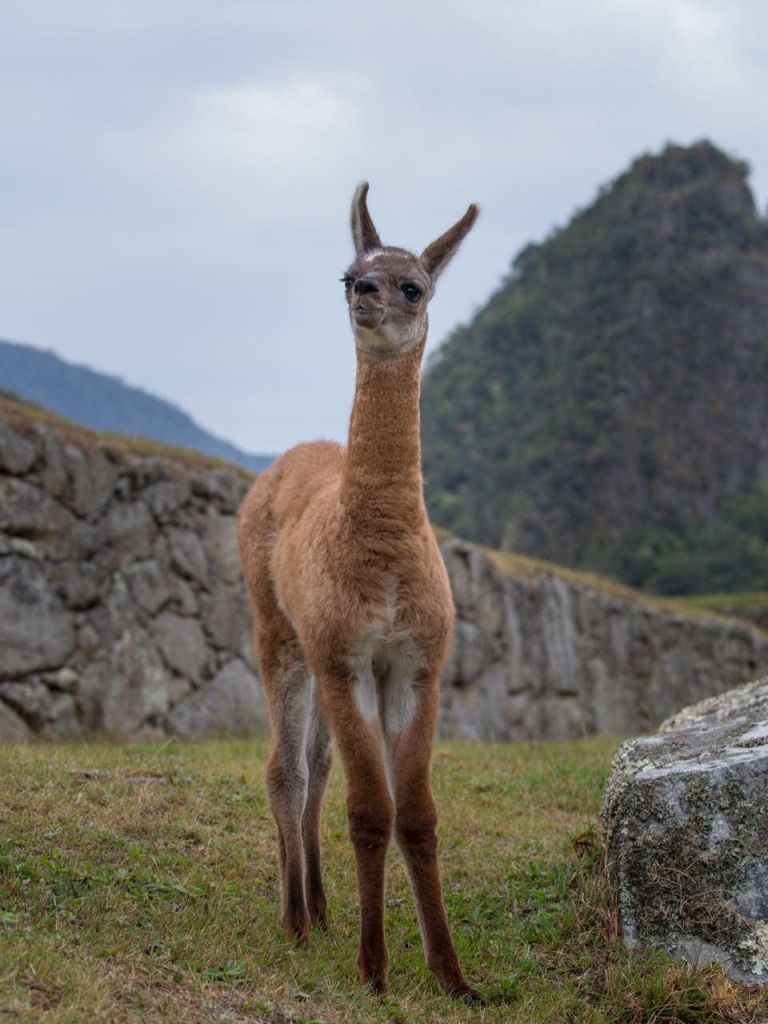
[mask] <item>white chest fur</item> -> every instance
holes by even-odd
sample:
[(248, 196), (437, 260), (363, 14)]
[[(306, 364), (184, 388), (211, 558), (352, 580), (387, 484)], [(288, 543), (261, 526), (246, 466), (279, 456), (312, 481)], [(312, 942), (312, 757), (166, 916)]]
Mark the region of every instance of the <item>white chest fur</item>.
[(417, 672), (424, 666), (424, 660), (419, 645), (407, 631), (394, 629), (390, 621), (373, 628), (359, 644), (350, 665), (354, 681), (355, 700), (361, 715), (369, 722), (378, 721), (385, 736), (400, 735), (408, 731), (416, 710), (416, 697), (415, 680)]

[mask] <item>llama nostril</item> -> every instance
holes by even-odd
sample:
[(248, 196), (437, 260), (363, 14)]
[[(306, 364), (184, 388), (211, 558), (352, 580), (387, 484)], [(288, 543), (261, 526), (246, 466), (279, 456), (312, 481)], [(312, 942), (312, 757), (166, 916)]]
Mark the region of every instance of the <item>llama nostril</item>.
[(365, 277), (362, 277), (356, 280), (354, 286), (355, 293), (358, 295), (362, 295), (375, 293), (379, 291), (379, 286), (377, 280), (372, 276)]

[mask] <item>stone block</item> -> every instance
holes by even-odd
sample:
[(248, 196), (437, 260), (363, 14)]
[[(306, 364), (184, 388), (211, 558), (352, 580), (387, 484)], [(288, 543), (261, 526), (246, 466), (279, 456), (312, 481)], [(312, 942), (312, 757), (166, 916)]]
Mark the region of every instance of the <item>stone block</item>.
[(246, 610), (247, 600), (242, 588), (232, 586), (218, 585), (203, 600), (202, 623), (211, 642), (216, 648), (229, 651), (241, 657), (245, 647), (251, 644), (249, 624), (250, 618)]
[(241, 570), (237, 546), (235, 517), (231, 515), (223, 515), (214, 509), (210, 509), (205, 523), (204, 542), (211, 570), (215, 578), (221, 582), (233, 584), (241, 582)]
[(53, 590), (44, 567), (40, 562), (15, 555), (0, 557), (0, 679), (11, 679), (39, 670), (60, 668), (66, 662), (74, 647), (75, 636), (73, 615), (65, 609)]
[(138, 502), (116, 502), (111, 505), (106, 520), (106, 539), (112, 552), (122, 555), (128, 555), (131, 560), (151, 557), (156, 528), (154, 521), (145, 504)]
[(53, 738), (67, 738), (83, 734), (83, 729), (76, 699), (71, 694), (50, 690), (46, 712), (46, 721), (41, 730), (41, 735)]
[(14, 741), (25, 740), (31, 737), (32, 733), (22, 718), (14, 711), (0, 698), (0, 741)]
[(148, 487), (144, 494), (144, 499), (157, 521), (162, 524), (167, 524), (175, 521), (180, 511), (189, 499), (190, 492), (188, 482), (183, 479), (178, 481), (163, 480)]
[(32, 483), (17, 477), (0, 478), (0, 531), (8, 534), (42, 542), (49, 556), (56, 558), (66, 556), (68, 540), (77, 522), (76, 518), (61, 504)]
[(172, 576), (173, 594), (172, 601), (170, 606), (171, 610), (175, 611), (184, 616), (197, 616), (200, 610), (200, 602), (196, 592), (192, 584), (187, 580), (177, 576)]
[(720, 961), (736, 979), (768, 983), (768, 819), (765, 812), (768, 793), (768, 682), (766, 678), (689, 707), (663, 724), (656, 735), (623, 743), (615, 759), (604, 802), (610, 867), (618, 892), (624, 938), (629, 946), (658, 945), (695, 962)]
[(595, 733), (620, 736), (632, 732), (637, 721), (632, 702), (635, 695), (627, 692), (627, 686), (618, 684), (616, 677), (608, 668), (607, 659), (596, 655), (585, 664), (586, 689), (591, 695), (591, 706), (593, 710), (592, 726)]
[(134, 598), (141, 608), (152, 616), (156, 614), (174, 597), (174, 590), (172, 582), (155, 559), (146, 559), (137, 562), (126, 569), (125, 574), (129, 587)]
[(183, 617), (167, 611), (162, 613), (153, 623), (152, 629), (155, 642), (167, 666), (196, 685), (200, 684), (211, 664), (211, 653), (208, 648), (201, 624), (197, 619)]
[(228, 469), (208, 471), (205, 475), (195, 474), (190, 477), (189, 481), (192, 493), (212, 502), (219, 511), (231, 515), (236, 512), (250, 485), (250, 481)]
[(575, 627), (570, 588), (563, 580), (549, 575), (543, 579), (544, 602), (541, 626), (546, 641), (544, 645), (545, 659), (546, 690), (562, 696), (571, 696), (579, 693), (581, 688), (581, 654), (578, 634)]
[(169, 673), (146, 631), (136, 623), (126, 619), (124, 627), (106, 647), (102, 644), (93, 652), (81, 674), (77, 700), (84, 726), (89, 729), (101, 730), (118, 735), (129, 735), (163, 719), (169, 707)]
[(474, 549), (456, 538), (441, 544), (441, 552), (449, 575), (454, 602), (459, 615), (466, 615), (470, 613), (472, 606), (471, 592), (472, 584), (471, 557)]
[(74, 694), (79, 690), (80, 682), (79, 674), (69, 667), (64, 667), (56, 672), (47, 674), (42, 678), (46, 685), (52, 689), (65, 693)]
[(78, 561), (67, 561), (60, 563), (56, 563), (51, 567), (50, 576), (53, 585), (68, 607), (77, 610), (82, 610), (93, 606), (101, 597), (102, 583), (101, 574), (97, 566), (93, 563)]
[(515, 702), (510, 700), (510, 673), (507, 664), (501, 659), (491, 663), (477, 680), (476, 684), (478, 701), (475, 713), (479, 720), (479, 738), (486, 740), (497, 740), (514, 736), (519, 723), (518, 708)]
[(146, 491), (151, 487), (171, 478), (171, 470), (169, 464), (164, 460), (158, 457), (135, 458), (124, 470), (124, 476), (129, 486), (131, 493), (138, 494)]
[(0, 421), (0, 469), (15, 475), (24, 475), (32, 466), (36, 457), (36, 450), (34, 445), (19, 435), (4, 423)]
[(75, 701), (72, 695), (58, 690), (50, 690), (38, 677), (31, 677), (19, 682), (0, 682), (0, 700), (13, 709), (33, 732), (39, 735), (66, 737), (77, 735), (82, 731), (77, 712)]
[(269, 731), (269, 722), (262, 690), (258, 677), (239, 660), (233, 660), (221, 669), (211, 682), (199, 690), (189, 694), (167, 717), (170, 730), (180, 735), (200, 737), (225, 735), (232, 736), (266, 735)]
[(46, 717), (45, 713), (48, 691), (39, 679), (34, 677), (20, 682), (0, 682), (0, 697), (27, 721), (37, 731), (45, 721)]
[(40, 479), (47, 494), (58, 498), (66, 495), (70, 483), (69, 460), (66, 456), (63, 444), (58, 434), (50, 427), (39, 425), (36, 430), (42, 449), (42, 455), (40, 473)]
[(167, 531), (169, 553), (171, 565), (179, 574), (200, 584), (204, 587), (208, 585), (208, 569), (206, 557), (202, 542), (198, 534), (189, 529), (171, 528)]
[(504, 576), (478, 548), (457, 539), (453, 539), (441, 545), (441, 550), (451, 582), (455, 605), (460, 616), (472, 619), (489, 638), (502, 632), (504, 618), (503, 596), (505, 584)]
[(536, 718), (538, 725), (535, 735), (548, 739), (563, 740), (586, 735), (589, 731), (583, 702), (576, 697), (559, 695), (538, 700), (533, 704), (532, 713)]
[(78, 515), (92, 518), (101, 513), (115, 492), (120, 475), (120, 467), (111, 452), (105, 448), (100, 448), (87, 454), (79, 449), (70, 446), (65, 449), (69, 462), (69, 471), (72, 475), (74, 484), (73, 507)]
[(488, 638), (471, 622), (460, 620), (456, 623), (453, 640), (455, 652), (453, 660), (456, 667), (456, 674), (452, 685), (462, 688), (472, 685), (491, 661), (490, 644)]

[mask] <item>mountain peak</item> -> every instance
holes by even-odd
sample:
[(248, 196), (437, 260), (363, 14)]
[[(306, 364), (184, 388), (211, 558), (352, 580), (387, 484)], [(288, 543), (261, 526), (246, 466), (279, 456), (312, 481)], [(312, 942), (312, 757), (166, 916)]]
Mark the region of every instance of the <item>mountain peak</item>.
[[(658, 156), (642, 156), (600, 192), (595, 201), (542, 243), (526, 247), (515, 260), (513, 273), (468, 326), (457, 330), (426, 368), (423, 393), (424, 461), (428, 502), (436, 523), (471, 539), (574, 566), (606, 572), (635, 585), (685, 591), (716, 583), (727, 590), (747, 583), (733, 556), (731, 572), (700, 573), (703, 552), (696, 537), (726, 529), (722, 521), (768, 480), (768, 387), (768, 226), (758, 215), (747, 182), (748, 168), (706, 141), (687, 147), (670, 145)], [(671, 554), (687, 569), (668, 574)]]

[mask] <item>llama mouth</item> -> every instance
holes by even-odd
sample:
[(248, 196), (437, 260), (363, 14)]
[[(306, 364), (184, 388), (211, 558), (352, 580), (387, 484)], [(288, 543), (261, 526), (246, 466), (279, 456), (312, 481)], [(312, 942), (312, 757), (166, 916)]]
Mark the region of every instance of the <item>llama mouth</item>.
[(356, 306), (351, 310), (356, 323), (362, 326), (372, 326), (377, 324), (383, 320), (385, 313), (383, 307), (376, 307)]

